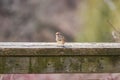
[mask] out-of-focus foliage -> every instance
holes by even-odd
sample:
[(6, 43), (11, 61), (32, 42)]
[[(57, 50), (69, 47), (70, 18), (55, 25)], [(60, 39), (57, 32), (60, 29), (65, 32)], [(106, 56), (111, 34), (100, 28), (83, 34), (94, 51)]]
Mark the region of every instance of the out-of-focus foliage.
[(80, 34), (77, 38), (77, 39), (75, 40), (84, 42), (87, 41), (91, 41), (106, 42), (111, 42), (112, 40), (112, 38), (111, 33), (113, 29), (110, 24), (109, 25), (107, 21), (110, 20), (112, 23), (116, 28), (119, 27), (120, 27), (120, 15), (119, 17), (120, 11), (120, 1), (118, 0), (84, 0), (83, 3), (85, 4), (79, 7), (83, 7), (82, 8), (80, 11), (81, 18), (84, 20), (83, 23), (83, 30), (80, 30), (78, 34)]
[(50, 41), (55, 41), (55, 34), (58, 30), (64, 34), (67, 41), (92, 42), (92, 41), (99, 42), (109, 42), (113, 41), (112, 38), (111, 31), (112, 33), (113, 29), (110, 24), (107, 23), (107, 20), (110, 20), (117, 30), (120, 26), (120, 15), (119, 17), (120, 11), (120, 1), (118, 0), (0, 0), (0, 41), (45, 41), (43, 42)]
[(43, 42), (50, 41), (55, 41), (55, 34), (58, 30), (59, 31), (65, 34), (66, 39), (69, 41), (73, 41), (75, 32), (76, 31), (75, 27), (76, 27), (75, 11), (77, 6), (77, 2), (80, 2), (76, 0), (0, 0), (0, 41), (45, 41)]

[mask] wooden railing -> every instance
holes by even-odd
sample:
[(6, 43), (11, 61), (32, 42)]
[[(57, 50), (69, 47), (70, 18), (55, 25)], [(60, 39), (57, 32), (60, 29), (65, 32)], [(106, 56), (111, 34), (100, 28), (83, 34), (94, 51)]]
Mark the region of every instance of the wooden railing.
[(39, 43), (19, 42), (1, 42), (0, 45), (0, 73), (23, 73), (108, 73), (113, 72), (111, 73), (116, 73), (120, 72), (120, 43), (66, 43), (63, 48), (61, 45), (57, 45), (56, 43)]

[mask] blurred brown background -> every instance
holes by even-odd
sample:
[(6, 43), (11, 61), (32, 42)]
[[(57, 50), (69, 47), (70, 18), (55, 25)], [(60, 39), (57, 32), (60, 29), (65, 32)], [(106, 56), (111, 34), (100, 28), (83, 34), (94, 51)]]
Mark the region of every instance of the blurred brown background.
[(54, 42), (55, 40), (55, 33), (58, 31), (62, 32), (65, 36), (67, 41), (86, 42), (111, 42), (112, 40), (111, 32), (113, 30), (107, 22), (107, 20), (111, 20), (113, 25), (115, 25), (117, 29), (120, 25), (119, 21), (120, 21), (119, 15), (120, 9), (120, 1), (118, 0), (0, 0), (0, 41), (17, 41), (44, 42)]

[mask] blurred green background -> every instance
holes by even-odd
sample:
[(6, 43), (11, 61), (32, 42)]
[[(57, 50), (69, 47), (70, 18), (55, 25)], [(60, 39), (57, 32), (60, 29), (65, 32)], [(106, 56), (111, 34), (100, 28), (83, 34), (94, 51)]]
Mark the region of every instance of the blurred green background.
[(67, 42), (114, 42), (114, 40), (112, 36), (112, 31), (114, 31), (114, 30), (108, 22), (108, 20), (113, 24), (115, 28), (119, 31), (120, 23), (120, 0), (0, 0), (0, 41), (10, 41), (27, 42), (25, 41), (32, 42), (54, 42), (55, 40), (55, 33), (58, 31), (63, 33), (65, 37)]

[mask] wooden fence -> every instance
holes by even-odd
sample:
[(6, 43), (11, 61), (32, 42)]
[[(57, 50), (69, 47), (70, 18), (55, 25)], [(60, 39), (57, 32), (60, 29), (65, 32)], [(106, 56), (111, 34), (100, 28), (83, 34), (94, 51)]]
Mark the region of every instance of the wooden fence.
[(1, 74), (5, 73), (116, 73), (120, 72), (120, 43), (66, 43), (64, 47), (60, 46), (62, 45), (58, 45), (55, 43), (42, 43), (32, 42), (34, 43), (26, 42), (1, 42), (0, 45), (0, 72)]

